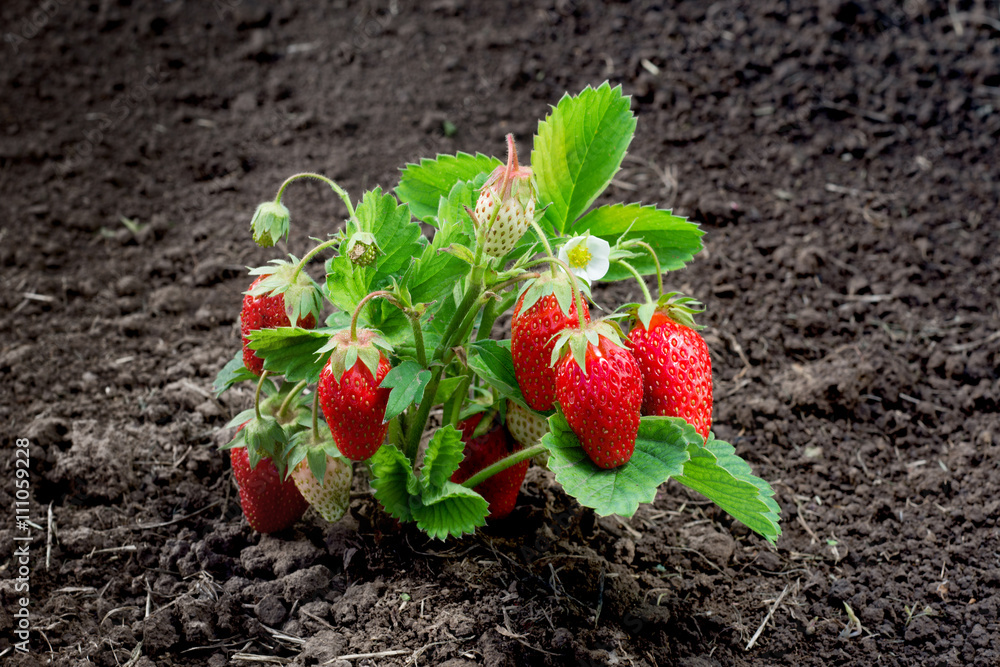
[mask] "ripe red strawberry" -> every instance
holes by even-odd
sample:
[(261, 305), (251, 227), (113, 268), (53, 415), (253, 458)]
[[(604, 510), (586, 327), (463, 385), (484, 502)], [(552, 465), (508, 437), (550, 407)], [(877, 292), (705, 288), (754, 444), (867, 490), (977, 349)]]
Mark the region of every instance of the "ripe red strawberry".
[[(572, 301), (568, 314), (561, 310), (557, 297), (551, 293), (542, 297), (526, 310), (522, 308), (531, 288), (519, 297), (513, 313), (511, 323), (511, 348), (516, 379), (527, 404), (535, 411), (544, 412), (552, 409), (555, 398), (555, 371), (552, 367), (551, 357), (555, 344), (555, 336), (565, 329), (578, 326), (576, 299)], [(584, 321), (590, 322), (589, 308), (584, 301)]]
[[(504, 427), (498, 424), (486, 433), (477, 437), (473, 437), (474, 432), (482, 419), (484, 413), (479, 413), (459, 423), (464, 446), (464, 458), (451, 477), (451, 482), (462, 483), (488, 466), (520, 449), (512, 440)], [(474, 488), (489, 504), (488, 520), (497, 520), (507, 517), (513, 510), (528, 467), (528, 461), (524, 460), (489, 478)]]
[(240, 500), (243, 511), (251, 526), (260, 533), (269, 533), (279, 531), (291, 526), (301, 517), (307, 508), (308, 504), (291, 479), (282, 480), (276, 467), (270, 458), (262, 458), (252, 470), (246, 447), (237, 447), (230, 450), (231, 463), (239, 490)]
[[(579, 334), (576, 343), (569, 341), (571, 347), (575, 344), (585, 348), (582, 355), (573, 354), (570, 349), (566, 349), (556, 364), (556, 397), (570, 426), (579, 439), (584, 450), (597, 466), (607, 469), (618, 467), (628, 462), (633, 454), (639, 425), (642, 396), (641, 374), (637, 363), (631, 353), (601, 333), (596, 347)], [(578, 357), (585, 364), (586, 374), (578, 363)]]
[[(292, 326), (286, 310), (284, 294), (274, 294), (255, 296), (245, 294), (241, 312), (241, 330), (243, 346), (243, 357), (245, 367), (256, 375), (261, 375), (263, 368), (263, 359), (256, 354), (249, 346), (249, 336), (251, 332), (260, 329)], [(316, 317), (311, 313), (303, 317), (298, 317), (297, 326), (310, 329), (316, 326)], [(250, 291), (269, 276), (263, 274), (251, 284)]]
[(638, 320), (629, 334), (635, 357), (642, 373), (644, 389), (641, 414), (681, 417), (691, 423), (706, 440), (711, 427), (713, 402), (711, 361), (707, 344), (697, 331), (674, 320), (666, 313), (658, 311), (653, 314), (647, 328)]
[[(389, 425), (384, 420), (387, 403), (391, 390), (378, 387), (392, 366), (383, 353), (369, 343), (375, 332), (359, 331), (359, 341), (351, 343), (348, 335), (346, 343), (336, 349), (321, 373), (318, 386), (319, 402), (338, 449), (347, 458), (358, 461), (370, 458), (380, 448)], [(350, 368), (345, 368), (346, 348), (355, 345), (358, 351), (356, 360)], [(369, 365), (375, 369), (374, 377)]]

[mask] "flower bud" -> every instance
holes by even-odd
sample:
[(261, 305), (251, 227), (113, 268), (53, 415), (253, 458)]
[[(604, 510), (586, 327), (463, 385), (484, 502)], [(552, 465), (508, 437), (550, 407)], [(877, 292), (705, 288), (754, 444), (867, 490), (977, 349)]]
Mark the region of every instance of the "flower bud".
[(283, 236), (287, 236), (289, 232), (290, 215), (288, 209), (282, 204), (276, 201), (268, 201), (259, 205), (253, 217), (251, 225), (254, 240), (260, 247), (270, 247)]

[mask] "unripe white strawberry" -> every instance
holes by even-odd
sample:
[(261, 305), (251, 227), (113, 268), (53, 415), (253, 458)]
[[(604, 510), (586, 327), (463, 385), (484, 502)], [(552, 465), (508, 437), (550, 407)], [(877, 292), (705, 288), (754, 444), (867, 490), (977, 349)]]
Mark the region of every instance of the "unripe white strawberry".
[(508, 147), (508, 164), (496, 168), (484, 185), (478, 198), (474, 216), (477, 232), (477, 237), (482, 244), (484, 253), (489, 257), (501, 258), (511, 251), (527, 230), (535, 215), (536, 199), (530, 167), (519, 167), (513, 135), (507, 135)]
[[(542, 415), (527, 409), (512, 400), (508, 400), (507, 407), (506, 425), (513, 438), (525, 448), (538, 444), (549, 431), (548, 422)], [(547, 467), (548, 452), (535, 456), (532, 460), (541, 467)]]
[(353, 472), (351, 462), (342, 458), (326, 455), (326, 468), (322, 485), (317, 479), (305, 458), (300, 461), (291, 474), (297, 488), (306, 501), (327, 521), (336, 522), (344, 516), (350, 504), (350, 493)]

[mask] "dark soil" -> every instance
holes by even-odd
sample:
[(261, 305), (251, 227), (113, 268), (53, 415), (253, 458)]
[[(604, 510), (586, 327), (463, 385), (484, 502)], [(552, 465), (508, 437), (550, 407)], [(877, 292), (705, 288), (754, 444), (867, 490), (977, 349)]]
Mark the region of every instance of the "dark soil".
[[(0, 7), (4, 35), (0, 111), (0, 424), (6, 480), (0, 498), (12, 517), (0, 523), (0, 654), (9, 665), (249, 665), (256, 655), (296, 665), (1000, 665), (1000, 414), (1000, 273), (997, 214), (1000, 189), (1000, 12), (995, 1), (822, 2), (606, 3), (337, 2), (322, 10), (307, 3), (244, 1), (83, 4), (16, 0)], [(210, 382), (239, 346), (238, 310), (248, 267), (274, 256), (253, 246), (247, 227), (254, 208), (294, 171), (323, 171), (356, 195), (377, 184), (394, 187), (400, 164), (440, 152), (503, 153), (503, 135), (512, 131), (526, 152), (537, 122), (562, 95), (608, 79), (623, 85), (639, 118), (638, 135), (610, 196), (671, 206), (706, 230), (706, 251), (670, 284), (704, 301), (715, 372), (715, 430), (776, 487), (785, 530), (775, 549), (675, 483), (627, 523), (581, 509), (533, 467), (513, 517), (466, 540), (441, 543), (389, 525), (358, 481), (351, 513), (334, 526), (311, 514), (284, 535), (260, 536), (241, 515), (220, 428), (252, 399), (245, 387), (214, 401)], [(14, 652), (17, 561), (13, 510), (16, 438), (31, 442), (30, 655)], [(286, 250), (298, 253), (337, 225), (346, 212), (330, 192), (315, 184), (296, 186), (288, 196), (295, 228)], [(596, 295), (611, 307), (638, 292), (625, 284)], [(383, 654), (331, 663), (339, 655)]]

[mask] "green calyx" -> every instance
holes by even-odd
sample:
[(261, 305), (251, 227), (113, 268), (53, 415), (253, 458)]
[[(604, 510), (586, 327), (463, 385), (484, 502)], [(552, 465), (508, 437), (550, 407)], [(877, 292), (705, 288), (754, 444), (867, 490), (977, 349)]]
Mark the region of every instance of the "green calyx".
[(705, 311), (701, 302), (693, 298), (684, 296), (676, 292), (671, 292), (660, 296), (655, 303), (646, 303), (635, 308), (633, 312), (635, 316), (645, 329), (648, 329), (653, 315), (658, 312), (663, 314), (673, 321), (677, 323), (695, 330), (699, 330), (705, 328), (695, 322), (694, 315)]
[(249, 270), (250, 275), (267, 276), (246, 293), (252, 296), (283, 295), (286, 313), (292, 326), (296, 326), (298, 321), (312, 315), (319, 321), (323, 300), (319, 286), (306, 272), (299, 269), (299, 260), (290, 254), (291, 261), (277, 259), (271, 261), (272, 266), (264, 266)]
[(258, 419), (251, 419), (242, 430), (243, 440), (247, 450), (250, 465), (252, 470), (264, 458), (270, 458), (277, 468), (280, 475), (285, 476), (286, 468), (284, 452), (288, 443), (288, 432), (272, 417), (262, 417)]
[[(569, 278), (561, 272), (554, 276), (546, 273), (526, 284), (523, 290), (524, 299), (521, 306), (521, 313), (526, 312), (541, 299), (549, 295), (554, 295), (563, 314), (569, 316), (573, 300), (573, 289)], [(577, 281), (577, 286), (587, 301), (591, 300), (589, 286), (583, 281)]]
[(288, 209), (278, 201), (268, 201), (259, 205), (252, 219), (251, 228), (254, 240), (260, 247), (272, 247), (275, 242), (283, 237), (287, 238), (290, 228), (290, 214)]
[(557, 337), (550, 361), (550, 366), (555, 366), (564, 355), (570, 354), (575, 362), (585, 375), (587, 374), (586, 357), (588, 346), (598, 348), (601, 337), (606, 338), (621, 347), (623, 334), (618, 324), (614, 321), (605, 319), (592, 322), (582, 329), (565, 329)]
[(328, 463), (327, 457), (347, 461), (339, 451), (328, 426), (325, 422), (319, 422), (317, 426), (317, 432), (311, 430), (301, 431), (293, 435), (289, 442), (289, 451), (287, 459), (288, 475), (301, 463), (304, 459), (316, 479), (322, 486), (324, 482)]
[(318, 350), (317, 354), (333, 351), (330, 357), (329, 365), (335, 379), (339, 383), (344, 373), (355, 366), (358, 361), (364, 364), (374, 378), (376, 377), (379, 361), (383, 351), (391, 352), (391, 346), (381, 336), (377, 331), (369, 329), (357, 329), (357, 339), (352, 340), (349, 328), (333, 335), (328, 343)]

